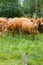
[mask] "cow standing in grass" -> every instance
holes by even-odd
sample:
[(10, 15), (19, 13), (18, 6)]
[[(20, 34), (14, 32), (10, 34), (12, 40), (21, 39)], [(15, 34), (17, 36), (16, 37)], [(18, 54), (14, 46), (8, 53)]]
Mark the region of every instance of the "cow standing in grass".
[(8, 21), (8, 26), (6, 26), (6, 30), (11, 33), (12, 33), (12, 36), (14, 36), (14, 32), (17, 31), (21, 34), (20, 35), (24, 32), (28, 32), (32, 35), (34, 36), (39, 33), (38, 29), (38, 25), (35, 23), (36, 19), (31, 19), (25, 18), (21, 17), (23, 18), (9, 18)]
[(17, 25), (16, 18), (9, 18), (8, 21), (8, 25), (6, 29), (7, 29), (9, 35), (9, 31), (12, 35), (13, 37), (14, 35), (15, 30), (16, 32)]
[(22, 31), (26, 31), (30, 33), (32, 36), (32, 38), (34, 38), (36, 34), (40, 33), (39, 32), (38, 29), (38, 25), (34, 22), (33, 21), (33, 20), (28, 19), (24, 21), (22, 21)]
[(9, 25), (9, 29), (13, 36), (14, 36), (15, 29), (16, 30), (18, 30), (20, 34), (20, 35), (24, 32), (26, 31), (33, 35), (33, 34), (37, 35), (35, 34), (39, 33), (37, 24), (34, 22), (32, 22), (34, 21), (26, 18), (14, 18), (8, 21)]
[(0, 21), (0, 32), (4, 32), (5, 28), (7, 24), (7, 18), (2, 18), (1, 16)]

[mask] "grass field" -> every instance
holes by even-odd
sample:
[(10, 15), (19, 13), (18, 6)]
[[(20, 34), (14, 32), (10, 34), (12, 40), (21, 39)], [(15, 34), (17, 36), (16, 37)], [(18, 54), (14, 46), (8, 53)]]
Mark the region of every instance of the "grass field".
[(3, 38), (0, 38), (0, 65), (22, 65), (22, 53), (25, 53), (26, 55), (26, 59), (27, 65), (43, 65), (43, 34), (41, 34), (37, 35), (34, 41), (31, 41), (30, 36), (28, 35), (23, 35), (21, 38), (19, 34), (15, 34), (15, 36), (14, 37), (10, 36), (3, 36)]

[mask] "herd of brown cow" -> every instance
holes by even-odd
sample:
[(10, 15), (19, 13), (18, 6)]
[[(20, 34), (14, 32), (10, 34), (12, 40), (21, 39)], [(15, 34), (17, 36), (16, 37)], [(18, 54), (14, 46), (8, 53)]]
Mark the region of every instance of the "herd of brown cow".
[(12, 35), (13, 36), (14, 36), (14, 32), (17, 31), (19, 34), (20, 32), (20, 36), (21, 35), (26, 32), (26, 33), (30, 33), (31, 35), (35, 35), (41, 33), (39, 32), (43, 32), (43, 18), (23, 18), (25, 17), (18, 18), (14, 17), (16, 18), (7, 18), (3, 17), (5, 18), (0, 17), (0, 37), (2, 37), (2, 33), (5, 33), (7, 36), (10, 32)]

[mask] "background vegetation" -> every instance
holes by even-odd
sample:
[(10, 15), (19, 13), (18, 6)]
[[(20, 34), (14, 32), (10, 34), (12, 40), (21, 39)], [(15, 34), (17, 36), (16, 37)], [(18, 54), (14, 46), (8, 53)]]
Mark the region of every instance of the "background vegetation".
[(43, 17), (43, 0), (0, 0), (0, 17), (22, 17), (20, 16), (29, 17)]

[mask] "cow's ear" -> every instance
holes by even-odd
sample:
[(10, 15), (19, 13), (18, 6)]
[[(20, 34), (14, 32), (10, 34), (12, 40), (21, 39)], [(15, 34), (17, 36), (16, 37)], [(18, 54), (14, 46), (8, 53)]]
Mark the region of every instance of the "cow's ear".
[(43, 22), (43, 19), (42, 20)]
[(30, 21), (33, 22), (33, 20)]

